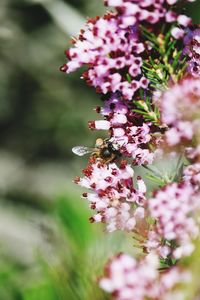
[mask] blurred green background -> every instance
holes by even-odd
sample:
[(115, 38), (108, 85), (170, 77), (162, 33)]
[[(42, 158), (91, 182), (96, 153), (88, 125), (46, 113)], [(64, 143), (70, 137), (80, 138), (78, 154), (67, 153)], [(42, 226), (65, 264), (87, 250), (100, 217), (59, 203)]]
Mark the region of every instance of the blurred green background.
[[(124, 250), (132, 252), (132, 244), (129, 237), (119, 234), (108, 235), (102, 232), (102, 226), (88, 224), (88, 218), (91, 213), (87, 207), (87, 203), (80, 199), (81, 190), (72, 184), (72, 180), (86, 164), (86, 160), (72, 156), (71, 148), (76, 144), (92, 146), (95, 140), (96, 134), (88, 130), (86, 121), (97, 118), (93, 108), (101, 103), (97, 95), (80, 80), (80, 72), (67, 76), (59, 71), (59, 67), (65, 62), (64, 50), (68, 48), (70, 36), (75, 35), (83, 25), (86, 16), (94, 16), (105, 11), (101, 0), (0, 0), (0, 190), (0, 300), (22, 299), (27, 300), (98, 300), (106, 299), (96, 284), (104, 263), (111, 254)], [(187, 12), (193, 16), (195, 22), (199, 23), (200, 7), (200, 0), (191, 5)]]

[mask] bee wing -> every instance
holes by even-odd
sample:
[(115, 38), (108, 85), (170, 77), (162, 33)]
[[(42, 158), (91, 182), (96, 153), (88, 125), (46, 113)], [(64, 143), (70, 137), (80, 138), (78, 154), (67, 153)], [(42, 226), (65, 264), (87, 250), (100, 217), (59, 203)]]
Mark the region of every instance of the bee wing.
[(72, 150), (73, 153), (79, 156), (84, 156), (84, 155), (92, 152), (93, 151), (89, 148), (85, 146), (75, 146), (77, 147), (73, 147)]

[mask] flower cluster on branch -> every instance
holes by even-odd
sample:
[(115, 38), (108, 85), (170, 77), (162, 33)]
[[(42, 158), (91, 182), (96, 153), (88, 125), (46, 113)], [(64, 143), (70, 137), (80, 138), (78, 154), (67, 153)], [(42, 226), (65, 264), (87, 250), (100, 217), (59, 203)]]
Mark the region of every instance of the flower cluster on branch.
[(131, 300), (135, 299), (139, 300), (148, 299), (153, 299), (166, 300), (173, 295), (168, 293), (175, 285), (181, 282), (188, 282), (190, 278), (189, 274), (176, 267), (171, 268), (168, 272), (163, 272), (159, 274), (156, 269), (159, 267), (159, 261), (157, 256), (153, 253), (151, 253), (144, 258), (139, 261), (137, 261), (132, 257), (126, 254), (121, 254), (111, 260), (108, 264), (105, 269), (105, 277), (100, 280), (100, 285), (103, 289), (112, 294), (116, 300)]
[[(138, 259), (123, 253), (112, 258), (106, 266), (104, 275), (99, 281), (100, 287), (107, 292), (116, 300), (165, 300), (170, 299), (180, 292), (178, 299), (186, 299), (177, 288), (179, 283), (189, 282), (188, 272), (184, 270), (184, 259), (194, 253), (199, 234), (200, 192), (200, 30), (198, 25), (194, 25), (189, 17), (183, 14), (184, 4), (195, 1), (165, 0), (105, 0), (104, 4), (112, 9), (103, 16), (89, 19), (77, 38), (72, 39), (73, 47), (66, 51), (67, 61), (61, 68), (62, 72), (70, 73), (84, 66), (82, 78), (100, 94), (102, 104), (95, 108), (101, 119), (89, 121), (87, 126), (92, 130), (107, 131), (107, 139), (97, 139), (87, 166), (83, 171), (83, 177), (75, 177), (75, 183), (89, 190), (82, 195), (89, 203), (89, 207), (96, 212), (90, 219), (91, 223), (99, 222), (104, 223), (108, 232), (119, 230), (130, 233), (141, 250), (142, 257)], [(151, 166), (159, 156), (165, 159), (165, 154), (177, 157), (177, 167), (173, 174), (167, 175)], [(134, 166), (139, 166), (151, 173), (146, 175), (156, 184), (155, 191), (151, 189), (140, 176), (135, 176)], [(91, 151), (85, 146), (73, 147), (73, 152), (81, 156)]]
[(131, 166), (122, 161), (119, 167), (114, 163), (112, 163), (107, 166), (99, 162), (91, 164), (82, 172), (86, 175), (82, 178), (77, 178), (76, 181), (80, 186), (90, 189), (93, 193), (84, 193), (83, 197), (88, 199), (91, 208), (96, 210), (97, 213), (89, 220), (92, 222), (103, 222), (107, 224), (107, 230), (111, 232), (118, 229), (128, 231), (132, 231), (137, 224), (137, 220), (144, 218), (144, 209), (146, 200), (145, 195), (146, 191), (146, 187), (143, 180), (139, 177), (137, 179), (137, 190), (134, 185), (133, 180), (134, 172)]

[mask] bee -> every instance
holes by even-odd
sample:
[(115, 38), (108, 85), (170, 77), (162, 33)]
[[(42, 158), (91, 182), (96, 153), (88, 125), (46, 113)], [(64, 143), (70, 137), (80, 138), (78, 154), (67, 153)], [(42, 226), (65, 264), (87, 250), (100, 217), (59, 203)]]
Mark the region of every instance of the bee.
[(108, 164), (112, 162), (120, 156), (119, 147), (117, 144), (113, 143), (112, 139), (106, 139), (98, 138), (95, 143), (95, 147), (91, 148), (84, 146), (77, 146), (72, 148), (72, 152), (77, 155), (79, 156), (83, 156), (87, 154), (91, 154), (91, 157), (97, 159), (98, 159), (105, 164)]

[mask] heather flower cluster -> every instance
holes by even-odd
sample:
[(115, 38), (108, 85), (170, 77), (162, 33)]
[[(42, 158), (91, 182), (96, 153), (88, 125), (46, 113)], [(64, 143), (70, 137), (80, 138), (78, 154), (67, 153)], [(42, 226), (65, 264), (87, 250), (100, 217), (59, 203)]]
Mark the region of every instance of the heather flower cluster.
[(144, 258), (138, 261), (129, 255), (125, 254), (121, 254), (111, 260), (106, 267), (105, 272), (105, 277), (100, 280), (100, 286), (106, 291), (112, 294), (116, 300), (130, 300), (135, 299), (139, 300), (148, 299), (152, 299), (167, 300), (169, 295), (168, 293), (177, 283), (184, 282), (188, 282), (190, 279), (190, 275), (174, 266), (170, 271), (161, 273), (160, 274), (156, 271), (159, 266), (159, 261), (157, 256), (153, 253), (151, 253)]
[[(184, 15), (179, 15), (174, 11), (173, 6), (177, 4), (178, 0), (157, 0), (159, 1), (151, 0), (130, 0), (126, 1), (122, 0), (104, 0), (105, 4), (108, 6), (115, 7), (118, 12), (119, 16), (118, 21), (120, 27), (125, 28), (132, 26), (141, 22), (146, 22), (152, 24), (156, 24), (160, 22), (164, 22), (169, 23), (176, 22), (179, 27), (175, 27), (172, 32), (175, 37), (180, 37), (184, 35), (184, 30), (179, 26), (186, 27), (191, 23), (191, 19)], [(188, 0), (188, 2), (194, 2), (194, 0)]]
[(190, 142), (196, 135), (196, 139), (199, 139), (200, 118), (200, 78), (196, 79), (192, 78), (186, 78), (181, 82), (173, 86), (168, 90), (161, 95), (160, 103), (162, 115), (162, 122), (169, 126), (169, 130), (167, 130), (166, 135), (167, 143), (171, 146), (179, 144), (182, 142)]
[(185, 37), (184, 41), (185, 45), (184, 54), (188, 55), (189, 63), (188, 69), (192, 76), (199, 78), (200, 76), (200, 29), (197, 29), (193, 30), (189, 30), (188, 34)]
[(144, 182), (141, 178), (137, 178), (137, 190), (135, 187), (133, 182), (134, 172), (131, 166), (123, 162), (122, 162), (119, 168), (115, 163), (113, 163), (106, 166), (100, 163), (90, 165), (85, 169), (83, 171), (85, 177), (76, 179), (76, 183), (83, 187), (90, 189), (92, 193), (84, 193), (83, 197), (88, 199), (91, 208), (96, 210), (96, 214), (89, 220), (92, 222), (102, 222), (106, 223), (108, 232), (112, 232), (118, 229), (121, 230), (131, 231), (136, 227), (139, 220), (144, 218), (144, 210), (146, 199), (145, 197), (146, 189)]
[(156, 143), (158, 144), (160, 139), (154, 137), (155, 132), (160, 130), (159, 128), (155, 128), (151, 122), (147, 122), (135, 113), (133, 108), (134, 106), (129, 103), (124, 102), (118, 94), (113, 94), (109, 99), (104, 102), (104, 107), (97, 109), (104, 118), (104, 120), (92, 121), (89, 122), (89, 128), (99, 130), (109, 130), (110, 136), (113, 142), (119, 146), (120, 153), (126, 157), (130, 157), (133, 161), (133, 165), (139, 165), (150, 164), (153, 162), (155, 154), (152, 149)]
[(134, 94), (140, 87), (147, 88), (148, 84), (148, 80), (142, 75), (141, 68), (142, 62), (141, 53), (144, 52), (144, 44), (138, 41), (137, 29), (133, 28), (126, 30), (119, 28), (115, 14), (109, 13), (102, 18), (90, 19), (88, 21), (86, 30), (81, 31), (78, 40), (74, 42), (74, 48), (69, 49), (66, 54), (69, 59), (68, 63), (61, 68), (68, 73), (74, 71), (84, 65), (88, 65), (89, 69), (83, 73), (83, 77), (89, 85), (94, 86), (99, 93), (107, 94), (109, 92), (113, 92), (120, 91), (124, 98), (124, 99), (131, 100)]
[[(67, 61), (61, 68), (62, 72), (70, 73), (84, 66), (82, 77), (88, 85), (94, 87), (101, 100), (101, 104), (95, 108), (100, 118), (88, 122), (89, 129), (107, 133), (107, 138), (96, 141), (90, 156), (87, 167), (83, 171), (83, 177), (75, 177), (75, 183), (87, 190), (81, 195), (89, 204), (94, 213), (90, 218), (91, 223), (103, 223), (109, 233), (119, 230), (133, 237), (134, 243), (140, 250), (139, 259), (124, 253), (115, 255), (106, 265), (104, 274), (99, 279), (99, 286), (115, 300), (151, 300), (188, 299), (200, 299), (199, 287), (193, 287), (193, 295), (187, 298), (181, 289), (181, 285), (189, 286), (193, 275), (188, 261), (194, 254), (199, 243), (200, 187), (200, 30), (198, 25), (192, 24), (192, 20), (184, 14), (184, 4), (195, 1), (161, 0), (104, 0), (105, 6), (111, 9), (104, 16), (88, 19), (85, 29), (81, 30), (79, 36), (72, 39), (73, 47), (66, 51)], [(164, 160), (168, 157), (177, 157), (177, 165), (169, 175), (167, 170), (159, 170), (158, 157)], [(86, 146), (76, 146), (72, 152), (81, 156), (90, 152)], [(155, 185), (148, 185), (147, 178)], [(138, 176), (138, 172), (142, 173), (144, 177)], [(135, 166), (139, 167), (135, 172)]]
[(195, 218), (196, 211), (200, 210), (200, 194), (196, 192), (192, 184), (191, 185), (186, 179), (184, 182), (178, 183), (173, 183), (164, 187), (156, 192), (154, 198), (149, 199), (149, 206), (150, 214), (156, 221), (154, 228), (153, 235), (151, 232), (147, 245), (150, 249), (158, 250), (159, 255), (165, 257), (170, 256), (179, 260), (180, 257), (190, 255), (194, 248), (192, 241), (199, 233), (199, 228), (197, 220)]
[(189, 182), (194, 186), (196, 190), (199, 190), (200, 188), (200, 163), (195, 163), (191, 165), (188, 165), (184, 170), (183, 177), (185, 182)]

